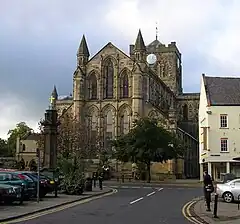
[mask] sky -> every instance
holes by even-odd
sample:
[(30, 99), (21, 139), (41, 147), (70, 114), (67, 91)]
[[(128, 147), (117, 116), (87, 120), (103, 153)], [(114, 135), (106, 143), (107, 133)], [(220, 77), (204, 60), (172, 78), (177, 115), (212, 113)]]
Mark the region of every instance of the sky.
[(129, 44), (134, 44), (139, 28), (141, 29), (145, 43), (149, 43), (155, 39), (155, 28), (157, 22), (159, 40), (165, 44), (175, 41), (182, 54), (183, 74), (183, 86), (185, 92), (199, 92), (201, 73), (212, 76), (240, 76), (240, 64), (238, 60), (240, 51), (240, 27), (240, 0), (154, 0), (149, 1), (141, 0), (90, 0), (86, 1), (80, 0), (43, 0), (39, 1), (27, 0), (0, 0), (0, 137), (7, 138), (8, 130), (14, 128), (18, 122), (24, 121), (36, 131), (39, 120), (44, 116), (44, 111), (48, 107), (49, 97), (55, 84), (60, 95), (67, 95), (72, 92), (72, 81), (73, 73), (76, 67), (76, 54), (82, 35), (85, 34), (91, 55), (93, 55), (110, 41), (128, 54)]

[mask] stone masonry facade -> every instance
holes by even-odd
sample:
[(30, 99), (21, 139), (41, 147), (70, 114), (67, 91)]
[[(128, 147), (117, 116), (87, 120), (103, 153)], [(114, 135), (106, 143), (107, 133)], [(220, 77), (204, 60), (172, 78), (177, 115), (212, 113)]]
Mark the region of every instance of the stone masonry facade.
[[(174, 41), (166, 46), (156, 39), (148, 45), (145, 45), (140, 29), (135, 44), (129, 46), (129, 55), (125, 53), (115, 46), (110, 42), (106, 45), (97, 53), (94, 56), (90, 57), (88, 48), (85, 36), (83, 36), (77, 54), (77, 66), (73, 76), (73, 95), (62, 97), (58, 96), (56, 87), (52, 94), (55, 99), (55, 104), (60, 116), (67, 111), (73, 114), (76, 118), (85, 122), (91, 133), (100, 135), (106, 148), (108, 140), (120, 135), (128, 132), (132, 125), (133, 120), (139, 117), (149, 116), (165, 120), (169, 130), (177, 132), (187, 143), (188, 151), (191, 152), (186, 159), (190, 161), (193, 170), (198, 167), (198, 157), (197, 134), (199, 97), (199, 93), (183, 93), (182, 86), (182, 74), (181, 55)], [(178, 173), (176, 172), (184, 173), (185, 176), (196, 176), (196, 174), (191, 174), (183, 168), (181, 171), (176, 171), (177, 162), (170, 161), (163, 172)], [(157, 62), (150, 66), (146, 60), (148, 54), (155, 54), (157, 58)]]

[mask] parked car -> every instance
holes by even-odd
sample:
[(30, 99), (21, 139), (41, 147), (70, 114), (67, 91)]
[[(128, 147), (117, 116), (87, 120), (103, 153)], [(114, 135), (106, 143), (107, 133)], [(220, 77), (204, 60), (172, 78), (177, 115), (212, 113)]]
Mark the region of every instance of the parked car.
[[(54, 191), (55, 183), (54, 181), (47, 177), (41, 174), (40, 175), (40, 183), (39, 181), (40, 187), (40, 197), (42, 197), (46, 196), (47, 193), (50, 193)], [(36, 185), (38, 181), (38, 174), (36, 172), (26, 171), (19, 171), (19, 173), (20, 173), (27, 176), (32, 179), (35, 183)]]
[(22, 204), (23, 202), (24, 194), (23, 196), (22, 187), (20, 186), (13, 186), (5, 184), (0, 184), (0, 202), (3, 202), (7, 204), (10, 204), (16, 201), (20, 203), (18, 204)]
[(238, 179), (234, 174), (230, 173), (221, 173), (221, 179), (223, 183), (225, 183), (235, 179)]
[(18, 173), (10, 172), (0, 172), (0, 184), (6, 184), (16, 186), (21, 186), (23, 189), (25, 199), (27, 199), (31, 197), (35, 194), (36, 189), (35, 188), (35, 184), (29, 177), (28, 180), (24, 179), (22, 179), (16, 174)]
[(225, 183), (217, 184), (216, 187), (216, 193), (220, 196), (218, 197), (222, 197), (225, 202), (230, 203), (234, 201), (240, 200), (240, 179), (236, 179), (229, 181)]

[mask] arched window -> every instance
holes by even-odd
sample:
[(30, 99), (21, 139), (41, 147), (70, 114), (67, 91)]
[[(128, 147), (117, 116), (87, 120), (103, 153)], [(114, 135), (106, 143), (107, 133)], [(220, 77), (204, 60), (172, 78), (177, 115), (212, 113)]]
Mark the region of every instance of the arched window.
[(93, 140), (92, 141), (96, 139), (98, 128), (98, 116), (96, 111), (94, 110), (92, 111), (90, 111), (89, 114), (87, 122), (88, 122), (88, 128), (87, 128), (89, 132), (88, 134), (90, 138), (89, 139), (89, 140)]
[(192, 120), (193, 116), (193, 108), (191, 104), (190, 104), (188, 108), (188, 116), (189, 120)]
[(127, 111), (125, 110), (120, 119), (120, 133), (123, 134), (127, 134), (129, 132), (130, 126), (129, 117)]
[(104, 145), (105, 149), (109, 148), (111, 144), (110, 143), (111, 139), (112, 141), (114, 128), (113, 123), (113, 114), (112, 110), (109, 110), (105, 116), (105, 120), (104, 124), (105, 128), (104, 139)]
[(89, 78), (89, 85), (88, 90), (89, 88), (89, 99), (97, 99), (97, 79), (95, 74), (93, 73), (92, 73)]
[(127, 73), (124, 73), (121, 79), (121, 94), (122, 98), (128, 98), (129, 96), (129, 82)]
[(104, 70), (105, 84), (104, 93), (105, 91), (104, 96), (106, 97), (103, 97), (109, 99), (113, 98), (113, 86), (114, 82), (113, 84), (114, 78), (114, 69), (112, 61), (110, 60), (111, 59), (107, 60), (104, 66)]
[(186, 121), (188, 120), (188, 107), (186, 103), (183, 107), (183, 120)]

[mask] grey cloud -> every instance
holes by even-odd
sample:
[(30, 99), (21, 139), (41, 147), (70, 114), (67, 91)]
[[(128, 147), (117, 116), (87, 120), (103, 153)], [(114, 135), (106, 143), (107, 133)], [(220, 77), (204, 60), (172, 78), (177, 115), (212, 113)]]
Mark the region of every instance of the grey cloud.
[(2, 29), (0, 43), (0, 73), (1, 77), (0, 92), (11, 91), (22, 97), (37, 109), (45, 107), (54, 83), (58, 86), (60, 93), (67, 94), (72, 90), (72, 74), (75, 68), (76, 53), (80, 39), (83, 33), (90, 34), (89, 42), (91, 42), (91, 52), (96, 52), (99, 43), (101, 44), (104, 37), (101, 33), (102, 27), (100, 18), (104, 12), (104, 4), (96, 4), (95, 0), (87, 1), (68, 1), (56, 0), (30, 1), (26, 0), (20, 1), (16, 0), (10, 1), (1, 1), (0, 14), (0, 31)]
[[(85, 1), (47, 0), (36, 1), (28, 0), (1, 0), (0, 15), (0, 28), (1, 32), (0, 41), (0, 74), (1, 78), (0, 87), (0, 93), (6, 91), (10, 91), (21, 97), (25, 101), (24, 105), (28, 105), (26, 110), (29, 116), (36, 118), (42, 115), (48, 103), (48, 99), (54, 84), (56, 84), (60, 94), (68, 94), (72, 89), (72, 76), (76, 63), (76, 53), (82, 34), (85, 32), (91, 55), (95, 53), (108, 42), (111, 41), (126, 52), (128, 52), (129, 40), (122, 39), (121, 34), (113, 33), (111, 29), (105, 25), (101, 19), (108, 9), (107, 5), (108, 1), (101, 0), (101, 4), (96, 4), (96, 0)], [(184, 60), (184, 88), (188, 91), (199, 91), (200, 76), (204, 67), (206, 67), (207, 63), (203, 56), (196, 54), (196, 52), (188, 52), (182, 49)]]

